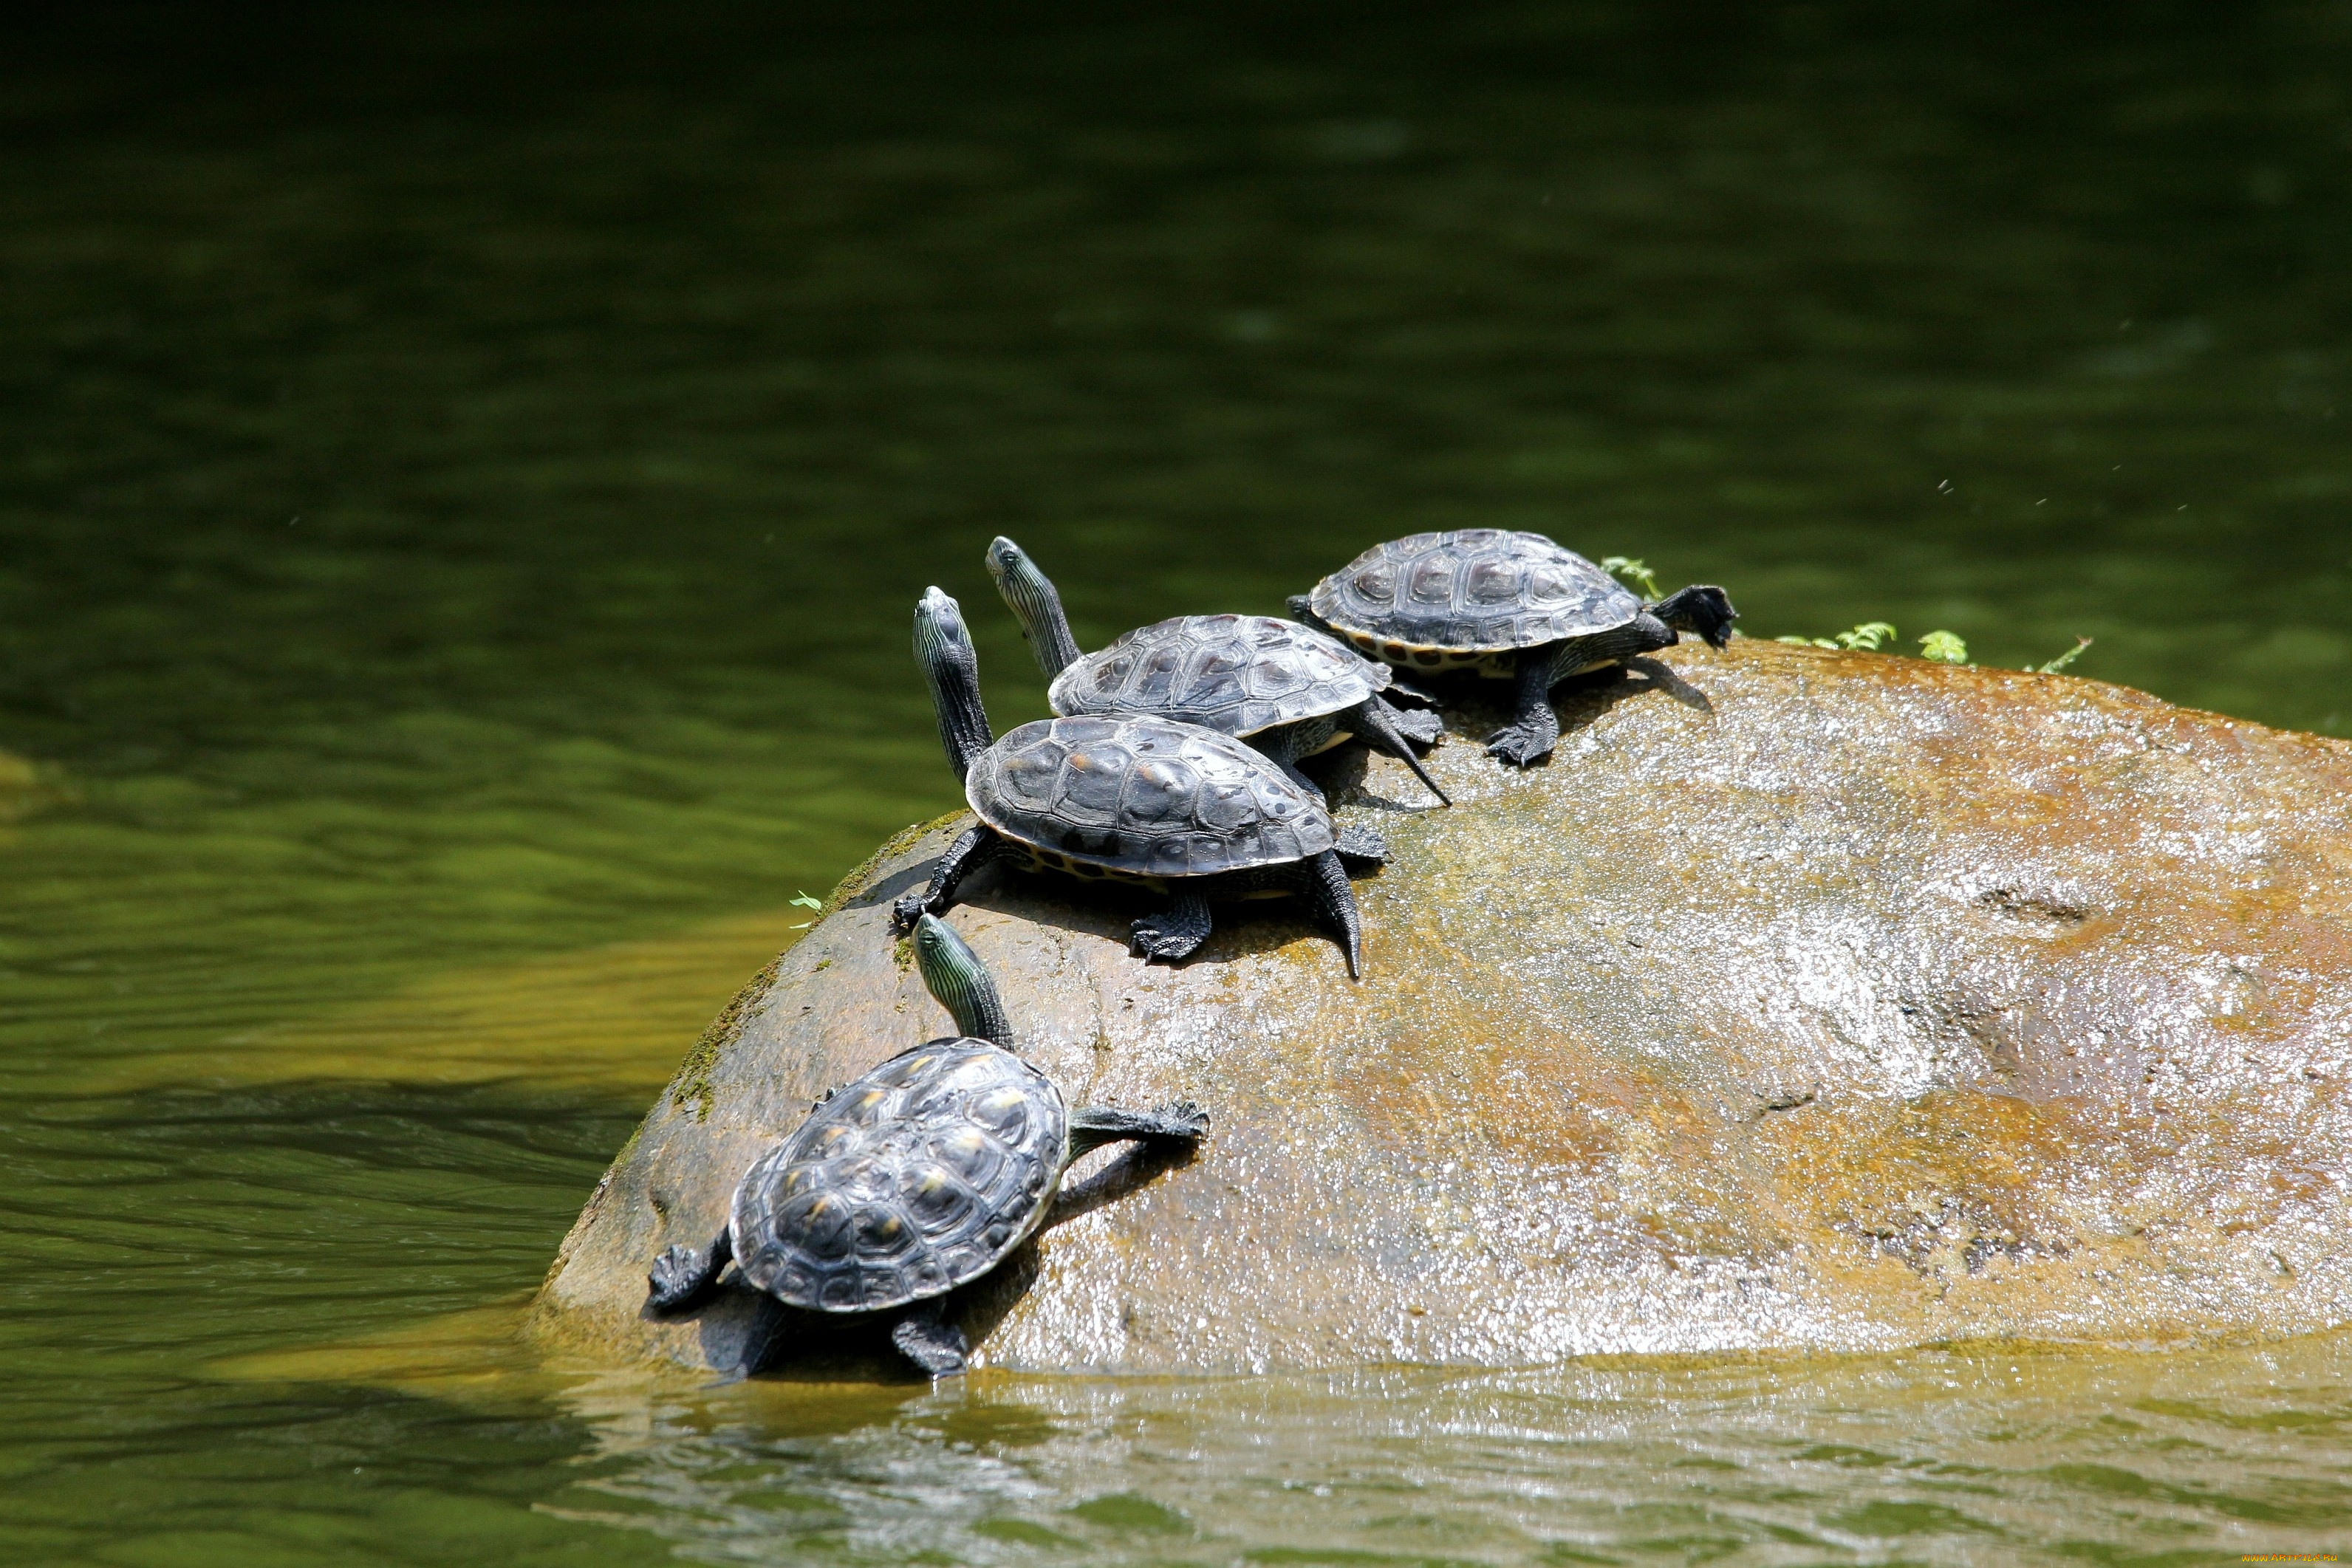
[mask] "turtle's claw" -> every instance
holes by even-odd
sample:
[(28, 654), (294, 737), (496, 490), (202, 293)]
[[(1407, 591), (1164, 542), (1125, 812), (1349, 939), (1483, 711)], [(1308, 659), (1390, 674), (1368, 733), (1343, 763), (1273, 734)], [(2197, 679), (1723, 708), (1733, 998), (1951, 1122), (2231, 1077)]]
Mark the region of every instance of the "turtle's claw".
[(1188, 956), (1201, 946), (1212, 931), (1212, 916), (1209, 904), (1201, 895), (1179, 894), (1168, 907), (1136, 919), (1130, 926), (1133, 950), (1148, 960), (1157, 958), (1173, 962)]
[(1440, 739), (1444, 732), (1443, 718), (1437, 712), (1427, 709), (1392, 709), (1390, 715), (1391, 726), (1401, 737), (1418, 746), (1431, 746)]
[(1557, 744), (1556, 738), (1544, 737), (1526, 727), (1515, 724), (1497, 731), (1487, 738), (1486, 745), (1488, 755), (1510, 766), (1525, 768), (1548, 757)]
[(1205, 1134), (1210, 1125), (1210, 1113), (1192, 1100), (1178, 1100), (1157, 1108), (1155, 1114), (1169, 1125), (1171, 1135), (1197, 1139)]
[(659, 1254), (649, 1271), (647, 1306), (657, 1312), (668, 1311), (692, 1301), (707, 1284), (708, 1260), (694, 1249), (684, 1246), (671, 1246)]
[(1171, 961), (1180, 959), (1189, 954), (1192, 946), (1180, 935), (1166, 931), (1150, 918), (1146, 917), (1136, 920), (1131, 925), (1131, 947), (1138, 955), (1148, 959), (1157, 958)]
[(1335, 836), (1334, 847), (1351, 871), (1369, 870), (1384, 864), (1390, 857), (1390, 849), (1385, 840), (1374, 831), (1356, 825), (1341, 827)]
[(916, 892), (902, 895), (892, 905), (891, 930), (894, 936), (902, 936), (909, 933), (923, 915), (935, 913), (928, 892)]

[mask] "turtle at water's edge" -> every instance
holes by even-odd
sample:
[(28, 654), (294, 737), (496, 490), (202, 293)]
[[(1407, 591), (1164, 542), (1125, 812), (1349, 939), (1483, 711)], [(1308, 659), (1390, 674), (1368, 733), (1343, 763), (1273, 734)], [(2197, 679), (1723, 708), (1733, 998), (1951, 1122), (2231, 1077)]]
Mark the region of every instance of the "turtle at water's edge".
[(1560, 732), (1549, 694), (1561, 680), (1677, 643), (1679, 631), (1693, 632), (1718, 650), (1726, 645), (1737, 613), (1721, 588), (1694, 584), (1647, 606), (1601, 568), (1539, 534), (1483, 528), (1414, 535), (1377, 545), (1290, 602), (1293, 612), (1396, 667), (1430, 675), (1459, 671), (1517, 681), (1513, 721), (1486, 739), (1488, 753), (1513, 766), (1528, 767), (1553, 751)]
[(1321, 789), (1297, 768), (1298, 761), (1358, 738), (1402, 760), (1440, 802), (1451, 803), (1406, 743), (1432, 744), (1443, 731), (1434, 714), (1395, 709), (1387, 696), (1403, 693), (1387, 664), (1364, 658), (1335, 637), (1297, 622), (1260, 615), (1227, 614), (1175, 617), (1129, 631), (1094, 654), (1080, 653), (1054, 585), (1014, 542), (1000, 535), (987, 549), (985, 564), (1051, 683), (1049, 703), (1059, 716), (1157, 714), (1244, 739), (1318, 795)]
[(979, 867), (996, 862), (1087, 880), (1126, 882), (1166, 894), (1169, 904), (1132, 923), (1133, 946), (1144, 957), (1178, 961), (1196, 950), (1213, 928), (1213, 904), (1294, 894), (1303, 898), (1340, 941), (1351, 979), (1361, 971), (1361, 925), (1343, 858), (1378, 862), (1386, 847), (1337, 831), (1321, 798), (1255, 749), (1214, 730), (1156, 716), (1065, 718), (1030, 723), (994, 739), (980, 696), (976, 658), (956, 601), (934, 586), (918, 602), (915, 651), (932, 690), (944, 748), (980, 821), (949, 846), (926, 886), (896, 901), (893, 925), (900, 932), (951, 905), (960, 884)]
[(913, 1047), (823, 1097), (796, 1131), (753, 1163), (736, 1187), (727, 1225), (704, 1249), (669, 1246), (652, 1265), (647, 1306), (657, 1313), (680, 1310), (710, 1291), (731, 1260), (742, 1282), (793, 1307), (833, 1314), (897, 1312), (891, 1341), (918, 1368), (936, 1378), (963, 1372), (971, 1345), (943, 1308), (947, 1293), (986, 1274), (1041, 1227), (1068, 1166), (1093, 1149), (1120, 1139), (1188, 1147), (1206, 1132), (1208, 1114), (1188, 1101), (1140, 1113), (1095, 1106), (1070, 1110), (1051, 1079), (1013, 1053), (1011, 1026), (992, 978), (967, 944), (941, 921), (922, 916), (913, 940), (924, 982), (963, 1033)]

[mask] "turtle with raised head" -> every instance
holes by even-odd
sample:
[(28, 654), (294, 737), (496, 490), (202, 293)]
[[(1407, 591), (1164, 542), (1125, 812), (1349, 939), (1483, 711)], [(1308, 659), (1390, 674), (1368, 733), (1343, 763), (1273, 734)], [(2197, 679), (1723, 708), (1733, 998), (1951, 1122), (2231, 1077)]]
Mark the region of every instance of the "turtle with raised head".
[(1487, 752), (1512, 766), (1528, 767), (1552, 752), (1560, 735), (1549, 694), (1562, 680), (1678, 643), (1680, 632), (1692, 632), (1717, 649), (1726, 645), (1737, 613), (1721, 587), (1694, 584), (1647, 605), (1601, 568), (1540, 534), (1482, 528), (1418, 534), (1377, 545), (1290, 602), (1293, 612), (1397, 668), (1429, 675), (1461, 671), (1516, 681), (1513, 721), (1486, 738)]
[(821, 1099), (797, 1130), (756, 1160), (736, 1186), (726, 1227), (702, 1249), (673, 1245), (657, 1257), (649, 1274), (649, 1307), (669, 1312), (709, 1291), (731, 1260), (740, 1281), (792, 1306), (831, 1314), (895, 1314), (890, 1339), (913, 1364), (936, 1378), (963, 1372), (970, 1344), (943, 1310), (947, 1293), (986, 1274), (1042, 1226), (1067, 1167), (1092, 1149), (1123, 1139), (1171, 1148), (1191, 1147), (1206, 1131), (1209, 1116), (1188, 1100), (1141, 1113), (1103, 1107), (1069, 1108), (1051, 1079), (1014, 1053), (1010, 1022), (991, 976), (967, 944), (943, 922), (924, 915), (913, 935), (917, 962), (929, 992), (952, 1016), (961, 1037), (936, 1039), (900, 1053)]
[(924, 913), (943, 913), (968, 875), (992, 862), (1084, 879), (1137, 883), (1166, 896), (1167, 906), (1131, 923), (1133, 949), (1146, 957), (1176, 961), (1192, 954), (1211, 933), (1214, 904), (1287, 894), (1298, 895), (1339, 939), (1351, 979), (1361, 974), (1361, 921), (1342, 858), (1377, 862), (1381, 847), (1337, 831), (1323, 800), (1255, 749), (1221, 732), (1149, 714), (1118, 718), (1086, 716), (1033, 722), (994, 739), (980, 695), (976, 658), (957, 602), (934, 586), (918, 602), (914, 648), (933, 695), (944, 748), (979, 821), (951, 842), (924, 889), (902, 896), (894, 906), (894, 928), (904, 932)]
[(1080, 653), (1055, 586), (1014, 542), (1000, 535), (989, 545), (984, 562), (1051, 684), (1047, 700), (1058, 716), (1158, 714), (1245, 739), (1311, 790), (1322, 791), (1296, 767), (1300, 760), (1356, 738), (1401, 758), (1441, 802), (1451, 803), (1406, 742), (1432, 743), (1443, 729), (1433, 714), (1400, 712), (1384, 695), (1397, 685), (1389, 665), (1362, 657), (1334, 637), (1295, 621), (1245, 614), (1183, 615), (1129, 631), (1096, 653)]

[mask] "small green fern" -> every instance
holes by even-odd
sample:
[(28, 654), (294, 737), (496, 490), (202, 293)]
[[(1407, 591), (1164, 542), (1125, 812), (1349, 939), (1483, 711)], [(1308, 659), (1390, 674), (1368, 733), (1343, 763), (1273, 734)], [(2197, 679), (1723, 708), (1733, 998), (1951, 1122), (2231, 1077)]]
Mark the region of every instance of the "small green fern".
[(2061, 673), (2092, 645), (2094, 639), (2077, 634), (2075, 646), (2044, 664), (2026, 666), (2029, 672), (2047, 674)]
[[(824, 902), (808, 894), (803, 891), (796, 890), (796, 896), (788, 901), (788, 904), (822, 911)], [(794, 930), (806, 929), (814, 923), (814, 919), (789, 927)]]
[(1774, 640), (1783, 643), (1835, 650), (1864, 651), (1878, 651), (1897, 636), (1897, 629), (1890, 622), (1870, 622), (1828, 638), (1815, 638), (1801, 636), (1782, 636)]
[(1920, 638), (1921, 657), (1932, 661), (1961, 665), (1969, 664), (1969, 653), (1965, 642), (1952, 632), (1938, 630)]
[[(1898, 640), (1898, 629), (1888, 622), (1867, 622), (1831, 637), (1782, 636), (1774, 640), (1782, 643), (1837, 650), (1876, 652), (1885, 650)], [(1963, 639), (1949, 631), (1937, 630), (1919, 639), (1922, 658), (1958, 665), (1969, 663), (1968, 648)]]
[(1601, 564), (1603, 570), (1638, 587), (1646, 600), (1654, 603), (1664, 597), (1654, 573), (1641, 559), (1612, 556), (1604, 559)]
[[(1897, 640), (1896, 627), (1885, 622), (1868, 622), (1831, 637), (1781, 636), (1774, 640), (1781, 643), (1833, 650), (1882, 651)], [(1970, 662), (1966, 641), (1948, 630), (1937, 630), (1917, 639), (1923, 659), (1963, 666)], [(2028, 673), (2056, 674), (2064, 670), (2092, 645), (2094, 639), (2078, 635), (2075, 646), (2044, 664), (2023, 666)]]

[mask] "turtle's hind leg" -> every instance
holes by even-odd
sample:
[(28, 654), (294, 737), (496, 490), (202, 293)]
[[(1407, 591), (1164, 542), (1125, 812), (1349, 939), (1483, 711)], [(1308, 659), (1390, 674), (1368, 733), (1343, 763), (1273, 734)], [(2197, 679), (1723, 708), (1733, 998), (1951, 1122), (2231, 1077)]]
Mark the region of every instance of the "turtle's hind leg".
[(1349, 872), (1370, 871), (1383, 865), (1390, 857), (1390, 849), (1384, 838), (1373, 830), (1357, 825), (1336, 825), (1334, 848)]
[[(1371, 699), (1381, 706), (1385, 716), (1396, 733), (1417, 747), (1426, 747), (1434, 745), (1444, 735), (1443, 715), (1429, 707), (1407, 709), (1398, 707), (1383, 694)], [(1398, 689), (1391, 685), (1391, 693)]]
[(1129, 1139), (1161, 1144), (1194, 1144), (1206, 1133), (1210, 1120), (1208, 1113), (1192, 1101), (1181, 1099), (1146, 1112), (1135, 1112), (1103, 1106), (1082, 1106), (1072, 1111), (1069, 1121), (1070, 1158), (1074, 1160), (1106, 1143)]
[(731, 1258), (731, 1229), (723, 1227), (707, 1249), (699, 1250), (679, 1245), (667, 1248), (656, 1258), (649, 1272), (647, 1307), (655, 1312), (668, 1312), (689, 1304), (711, 1290)]
[(900, 896), (893, 905), (891, 925), (893, 936), (904, 936), (923, 914), (940, 915), (953, 904), (957, 889), (971, 873), (1004, 855), (1006, 841), (984, 823), (976, 823), (959, 836), (940, 857), (925, 889)]
[(933, 1379), (959, 1375), (966, 1372), (970, 1343), (961, 1328), (946, 1318), (943, 1299), (934, 1298), (909, 1307), (890, 1329), (893, 1345), (919, 1369)]
[(1198, 892), (1179, 892), (1166, 909), (1137, 919), (1131, 924), (1131, 949), (1148, 960), (1157, 958), (1173, 962), (1188, 956), (1203, 943), (1213, 929), (1213, 915), (1208, 899)]
[(1443, 803), (1451, 806), (1450, 797), (1440, 788), (1408, 745), (1391, 719), (1391, 712), (1377, 695), (1349, 709), (1342, 721), (1362, 739), (1402, 760), (1426, 789)]
[(1340, 939), (1350, 979), (1361, 978), (1361, 922), (1355, 897), (1339, 852), (1334, 849), (1298, 862), (1299, 890), (1328, 928)]

